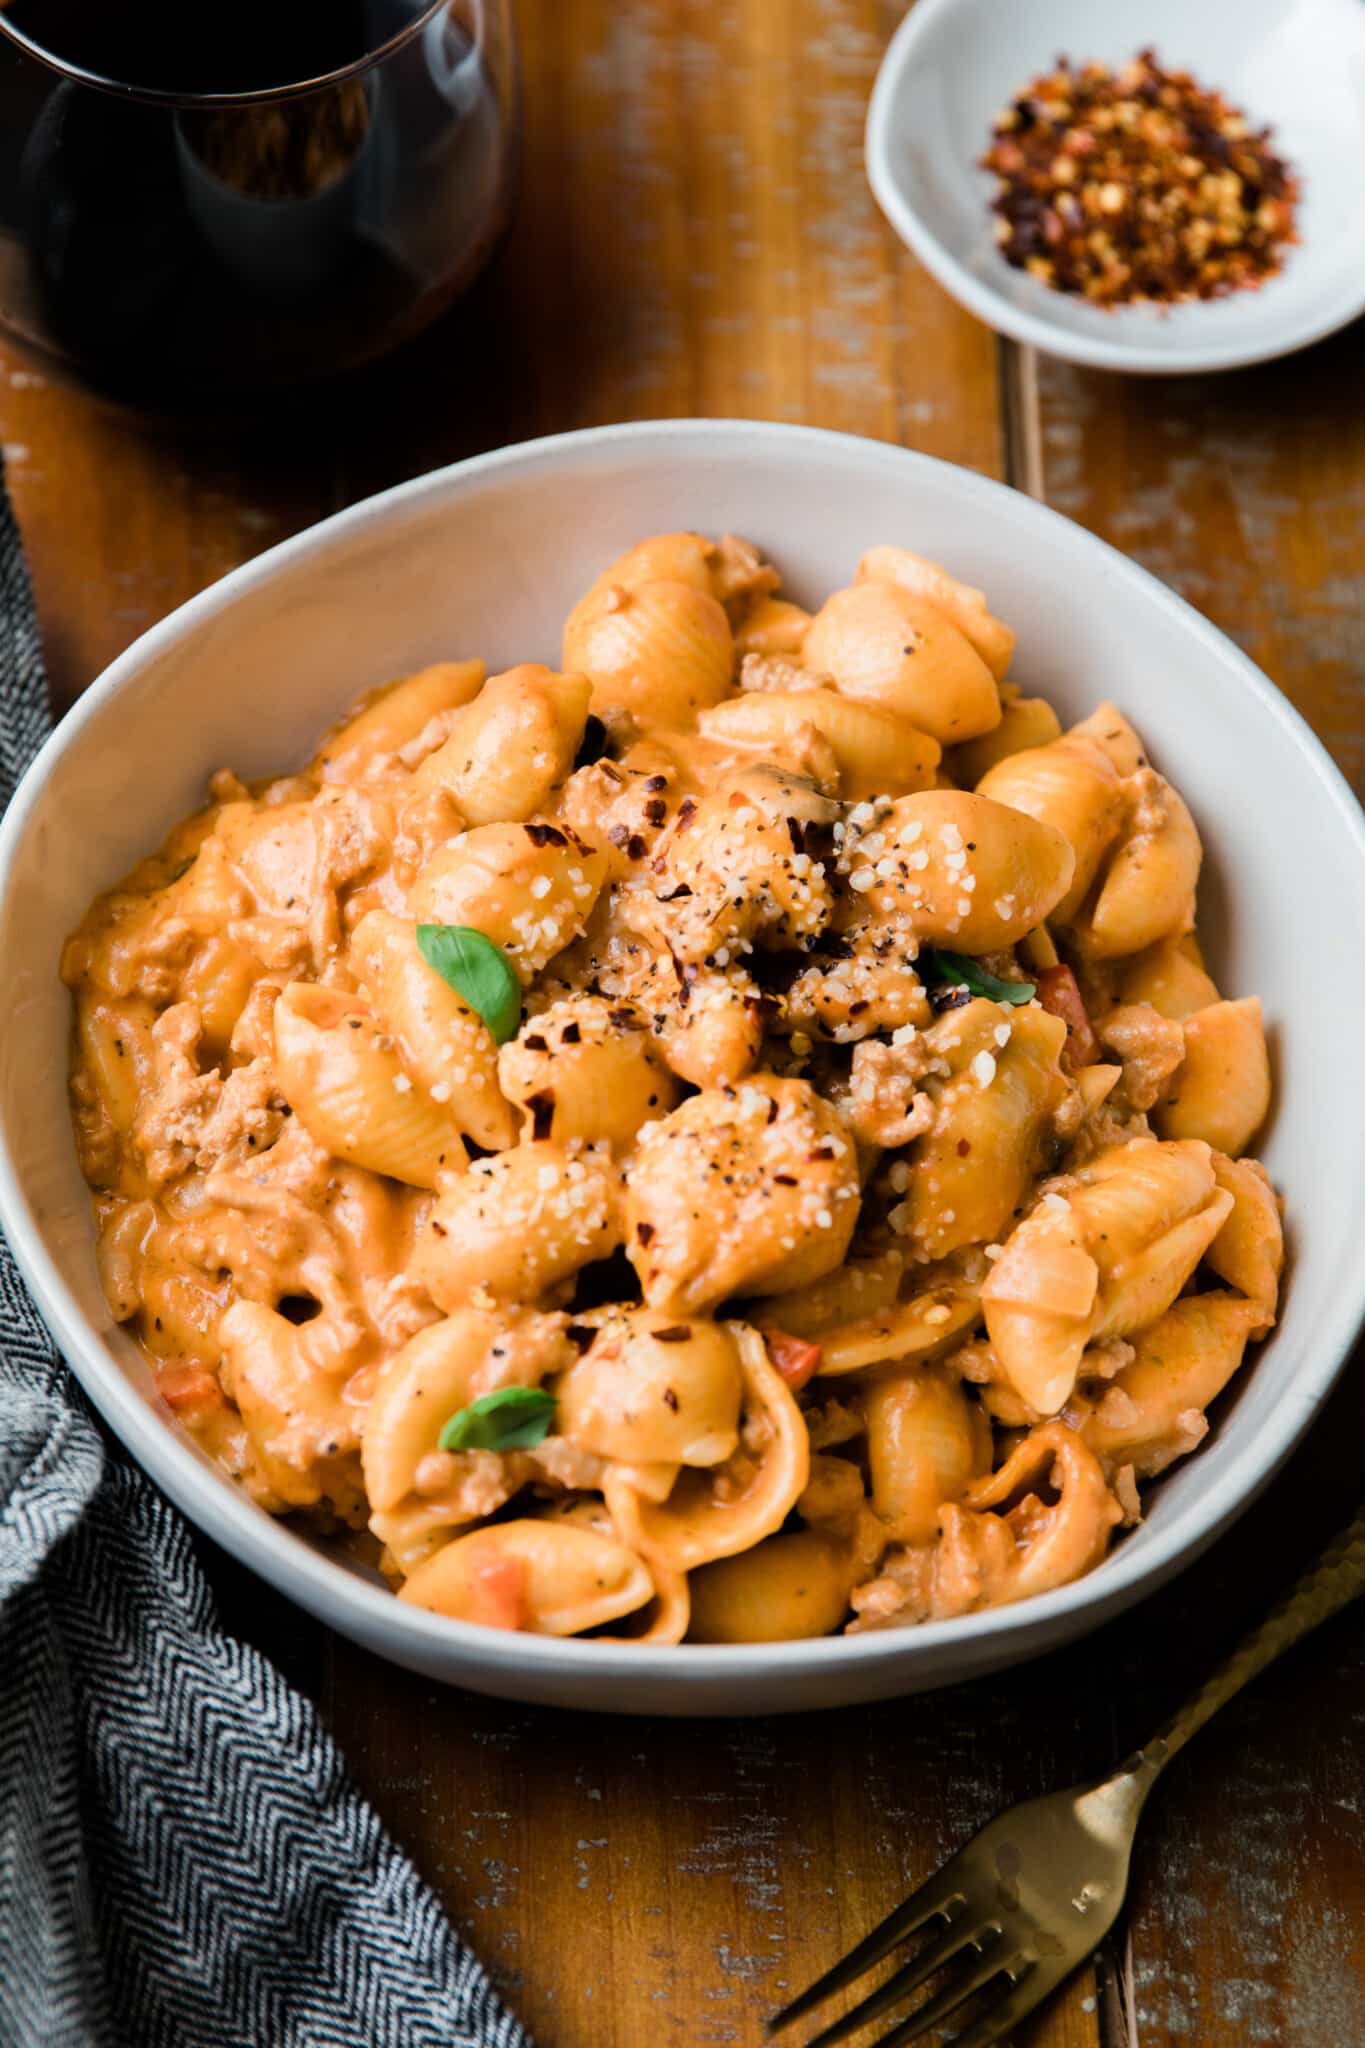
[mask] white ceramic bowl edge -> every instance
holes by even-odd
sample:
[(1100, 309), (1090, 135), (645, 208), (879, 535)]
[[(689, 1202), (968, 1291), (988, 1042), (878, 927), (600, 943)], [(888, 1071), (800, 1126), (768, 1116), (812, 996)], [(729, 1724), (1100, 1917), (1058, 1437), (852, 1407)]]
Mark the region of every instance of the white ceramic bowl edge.
[[(1177, 375), (1230, 369), (1277, 358), (1322, 339), (1365, 312), (1365, 182), (1360, 173), (1361, 136), (1365, 131), (1365, 8), (1356, 0), (1109, 0), (1102, 9), (1084, 0), (917, 0), (893, 38), (875, 84), (866, 127), (866, 167), (873, 192), (894, 230), (944, 288), (980, 320), (1006, 335), (1079, 365), (1140, 374)], [(1184, 66), (1274, 131), (1274, 142), (1300, 175), (1299, 240), (1280, 273), (1259, 289), (1165, 311), (1140, 306), (1104, 311), (1008, 267), (993, 243), (989, 203), (995, 180), (978, 168), (995, 113), (1061, 55), (1119, 65), (1151, 44), (1168, 67)]]
[[(892, 447), (796, 427), (723, 421), (647, 423), (564, 436), (473, 459), (359, 505), (238, 570), (143, 637), (107, 671), (48, 742), (0, 829), (0, 930), (13, 1006), (0, 1046), (0, 1217), (47, 1320), (87, 1391), (148, 1472), (204, 1531), (308, 1609), (381, 1654), (442, 1679), (511, 1697), (628, 1712), (775, 1712), (887, 1696), (959, 1680), (1045, 1650), (1097, 1624), (1170, 1576), (1226, 1527), (1290, 1452), (1333, 1382), (1365, 1310), (1355, 1219), (1365, 1210), (1365, 1163), (1355, 1142), (1365, 1106), (1353, 1025), (1365, 1004), (1365, 829), (1353, 797), (1296, 713), (1232, 645), (1153, 579), (1065, 520), (1000, 485)], [(464, 1627), (412, 1609), (253, 1507), (168, 1419), (135, 1347), (112, 1325), (95, 1277), (88, 1200), (69, 1143), (64, 1083), (67, 1002), (55, 976), (61, 940), (85, 906), (200, 797), (206, 773), (228, 761), (248, 774), (287, 765), (357, 690), (440, 655), (477, 650), (495, 664), (556, 654), (561, 617), (605, 562), (639, 535), (681, 525), (746, 532), (772, 553), (798, 596), (813, 600), (846, 578), (866, 545), (892, 538), (934, 555), (982, 586), (1021, 635), (1016, 673), (1077, 717), (1107, 693), (1123, 703), (1191, 801), (1209, 848), (1204, 907), (1218, 931), (1214, 965), (1229, 990), (1263, 992), (1276, 1032), (1281, 1095), (1265, 1156), (1287, 1195), (1296, 1255), (1283, 1324), (1216, 1421), (1210, 1444), (1162, 1483), (1147, 1521), (1090, 1577), (1026, 1605), (917, 1629), (751, 1648), (652, 1649), (518, 1636)], [(1342, 964), (1328, 999), (1307, 1003), (1326, 957)]]

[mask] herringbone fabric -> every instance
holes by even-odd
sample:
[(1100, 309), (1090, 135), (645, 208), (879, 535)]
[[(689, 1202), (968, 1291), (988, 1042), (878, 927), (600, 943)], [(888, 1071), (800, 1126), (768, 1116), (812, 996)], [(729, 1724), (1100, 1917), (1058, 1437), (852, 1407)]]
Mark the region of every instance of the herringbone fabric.
[[(479, 1965), (356, 1791), (315, 1712), (258, 1653), (222, 1632), (187, 1529), (175, 1510), (101, 1433), (54, 1349), (0, 1240), (0, 2048), (531, 2048), (526, 2034), (500, 2005)], [(47, 728), (42, 665), (22, 554), (0, 480), (0, 809)]]

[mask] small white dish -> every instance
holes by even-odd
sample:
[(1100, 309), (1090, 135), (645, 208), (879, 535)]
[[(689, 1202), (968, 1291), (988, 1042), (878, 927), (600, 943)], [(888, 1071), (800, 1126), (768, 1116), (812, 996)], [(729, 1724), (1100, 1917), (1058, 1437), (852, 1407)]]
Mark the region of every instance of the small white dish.
[[(1303, 721), (1239, 650), (1150, 575), (1026, 495), (896, 447), (786, 425), (697, 421), (604, 428), (510, 448), (410, 482), (326, 521), (237, 570), (144, 635), (92, 686), (47, 743), (0, 826), (0, 947), (7, 1009), (0, 1037), (0, 1219), (49, 1325), (87, 1392), (148, 1473), (203, 1531), (303, 1607), (373, 1651), (436, 1679), (523, 1700), (617, 1712), (736, 1714), (835, 1706), (954, 1683), (1044, 1651), (1098, 1626), (1186, 1565), (1249, 1503), (1306, 1430), (1345, 1360), (1365, 1310), (1360, 1218), (1365, 1214), (1365, 1077), (1358, 1032), (1365, 1005), (1365, 821), (1350, 791)], [(494, 667), (557, 654), (564, 615), (605, 564), (641, 535), (688, 526), (745, 533), (771, 553), (797, 599), (818, 604), (874, 542), (897, 541), (951, 564), (1019, 632), (1014, 675), (1074, 721), (1112, 694), (1191, 804), (1206, 846), (1200, 921), (1220, 987), (1263, 994), (1277, 1070), (1277, 1111), (1259, 1149), (1286, 1200), (1293, 1255), (1281, 1324), (1214, 1411), (1211, 1438), (1152, 1490), (1146, 1518), (1091, 1575), (1027, 1603), (922, 1627), (785, 1644), (662, 1648), (542, 1637), (471, 1627), (399, 1602), (372, 1577), (265, 1514), (195, 1445), (158, 1397), (145, 1359), (112, 1320), (96, 1274), (90, 1199), (76, 1162), (65, 1096), (70, 1005), (57, 973), (62, 941), (89, 903), (199, 801), (214, 768), (261, 776), (308, 756), (319, 731), (362, 689), (436, 659), (477, 650)]]
[[(952, 296), (995, 330), (1073, 363), (1132, 373), (1179, 374), (1228, 369), (1287, 355), (1343, 327), (1365, 309), (1365, 6), (1357, 0), (1084, 0), (918, 0), (892, 40), (874, 89), (867, 123), (866, 162), (872, 189), (894, 230)], [(997, 112), (1060, 56), (1119, 65), (1151, 46), (1165, 66), (1190, 69), (1203, 86), (1220, 90), (1257, 126), (1271, 125), (1274, 144), (1300, 175), (1299, 244), (1288, 251), (1283, 269), (1258, 289), (1166, 310), (1141, 305), (1103, 311), (1009, 266), (994, 243), (990, 202), (997, 180), (978, 168)]]

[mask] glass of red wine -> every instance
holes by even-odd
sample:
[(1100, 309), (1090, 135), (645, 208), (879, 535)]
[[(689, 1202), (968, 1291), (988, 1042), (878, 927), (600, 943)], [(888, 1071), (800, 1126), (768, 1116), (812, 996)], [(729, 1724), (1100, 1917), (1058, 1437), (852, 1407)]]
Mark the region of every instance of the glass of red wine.
[(423, 328), (473, 279), (495, 246), (508, 214), (517, 153), (516, 48), (507, 0), (173, 0), (0, 0), (0, 326), (60, 370), (134, 400), (195, 400), (283, 388), (368, 363)]

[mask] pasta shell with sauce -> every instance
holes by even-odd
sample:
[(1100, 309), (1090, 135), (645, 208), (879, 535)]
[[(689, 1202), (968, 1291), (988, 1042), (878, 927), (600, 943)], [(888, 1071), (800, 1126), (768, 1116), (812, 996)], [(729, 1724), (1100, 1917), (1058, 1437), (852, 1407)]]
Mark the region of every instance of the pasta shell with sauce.
[(833, 594), (815, 616), (803, 642), (802, 659), (810, 671), (831, 677), (840, 693), (898, 714), (945, 746), (974, 738), (999, 724), (1000, 704), (994, 676), (972, 644), (948, 618), (925, 599), (888, 582), (869, 580)]
[(810, 1478), (796, 1506), (801, 1528), (786, 1528), (756, 1545), (691, 1573), (693, 1642), (792, 1642), (837, 1631), (849, 1609), (849, 1595), (886, 1548), (886, 1532), (868, 1505), (859, 1469), (842, 1458), (815, 1455), (810, 1462)]
[(449, 789), (470, 827), (528, 818), (543, 808), (551, 793), (571, 772), (589, 710), (590, 686), (584, 674), (555, 672), (540, 664), (523, 664), (489, 679), (477, 696), (456, 715), (446, 740), (413, 771), (412, 784), (418, 790)]
[(262, 976), (261, 962), (247, 947), (225, 936), (215, 936), (204, 941), (197, 949), (184, 974), (182, 986), (183, 997), (194, 1004), (202, 1021), (204, 1049), (219, 1056), (227, 1050), (252, 991)]
[(700, 1565), (744, 1551), (779, 1529), (808, 1483), (811, 1449), (805, 1422), (789, 1389), (770, 1363), (762, 1338), (747, 1324), (731, 1326), (743, 1376), (745, 1419), (762, 1424), (761, 1448), (753, 1452), (743, 1447), (726, 1464), (705, 1471), (683, 1467), (663, 1501), (651, 1500), (632, 1483), (628, 1467), (608, 1467), (603, 1483), (605, 1499), (623, 1539), (651, 1563), (672, 1571), (690, 1571)]
[(756, 1303), (753, 1309), (758, 1327), (772, 1325), (799, 1337), (814, 1338), (828, 1331), (884, 1314), (897, 1304), (906, 1263), (901, 1252), (894, 1251), (871, 1258), (850, 1258), (828, 1275), (803, 1286)]
[(1048, 916), (1070, 887), (1075, 861), (1069, 842), (1054, 827), (982, 795), (933, 789), (898, 799), (875, 825), (876, 850), (862, 854), (856, 843), (848, 856), (850, 887), (859, 892), (873, 917), (905, 917), (922, 940), (976, 956), (1011, 947)]
[(586, 1264), (608, 1257), (621, 1243), (620, 1175), (606, 1148), (544, 1142), (525, 1143), (471, 1164), (464, 1175), (444, 1191), (433, 1208), (413, 1261), (413, 1273), (439, 1307), (453, 1312), (480, 1288), (501, 1301), (534, 1302)]
[(1279, 1202), (1264, 1167), (1258, 1161), (1230, 1158), (1214, 1151), (1213, 1166), (1218, 1186), (1233, 1196), (1233, 1208), (1204, 1255), (1207, 1267), (1252, 1303), (1258, 1311), (1252, 1334), (1259, 1337), (1273, 1325), (1284, 1256), (1284, 1241)]
[(1067, 1093), (1060, 1061), (1067, 1037), (1064, 1021), (1034, 1006), (1010, 1010), (984, 998), (946, 1014), (924, 1037), (926, 1054), (932, 1047), (935, 1065), (948, 1064), (949, 1076), (931, 1075), (922, 1084), (936, 1110), (929, 1129), (911, 1143), (903, 1160), (909, 1178), (895, 1222), (920, 1255), (939, 1260), (968, 1245), (990, 1242), (1005, 1234), (1039, 1168), (1039, 1149), (1050, 1119)]
[(193, 866), (174, 887), (181, 912), (195, 922), (199, 903), (208, 911), (216, 904), (220, 919), (225, 908), (234, 920), (250, 913), (280, 916), (315, 872), (329, 817), (355, 823), (376, 800), (348, 788), (328, 786), (312, 800), (287, 801), (280, 798), (268, 805), (242, 799), (224, 804), (218, 814), (212, 836), (204, 843)]
[(650, 536), (634, 544), (599, 575), (588, 595), (613, 586), (632, 588), (659, 581), (680, 583), (713, 595), (713, 564), (718, 550), (708, 537), (692, 530)]
[(709, 960), (723, 967), (746, 940), (782, 950), (810, 941), (828, 925), (834, 903), (824, 864), (805, 848), (806, 829), (831, 823), (838, 807), (805, 782), (757, 762), (713, 794), (680, 809), (654, 860), (654, 888), (629, 893), (621, 907), (629, 924), (677, 961), (693, 966)]
[(467, 704), (479, 694), (487, 674), (482, 660), (435, 663), (372, 694), (323, 744), (309, 769), (328, 781), (357, 781), (419, 736), (434, 718)]
[(461, 835), (426, 862), (409, 893), (409, 908), (416, 921), (471, 926), (503, 948), (525, 985), (585, 929), (607, 876), (603, 851), (565, 826), (529, 821), (484, 825)]
[(348, 1520), (361, 1520), (356, 1409), (345, 1397), (345, 1372), (320, 1369), (317, 1351), (327, 1348), (316, 1321), (300, 1328), (261, 1302), (237, 1299), (224, 1312), (218, 1325), (223, 1390), (236, 1405), (272, 1490), (290, 1507), (308, 1507), (330, 1498)]
[(762, 1047), (764, 1032), (764, 1012), (755, 984), (734, 967), (725, 972), (703, 968), (683, 984), (688, 990), (687, 1003), (669, 1009), (657, 1041), (659, 1051), (674, 1075), (703, 1091), (736, 1084), (754, 1068)]
[(101, 1282), (117, 1320), (125, 1306), (130, 1314), (140, 1306), (143, 1311), (137, 1334), (148, 1352), (177, 1364), (214, 1356), (218, 1348), (218, 1326), (229, 1290), (229, 1282), (211, 1284), (163, 1264), (141, 1265), (136, 1299), (130, 1303), (120, 1301), (116, 1291), (109, 1288), (105, 1252), (109, 1239), (106, 1235), (98, 1249)]
[(757, 747), (780, 745), (801, 724), (813, 726), (832, 746), (840, 777), (839, 789), (845, 799), (854, 800), (933, 787), (941, 752), (938, 743), (895, 713), (819, 688), (797, 692), (757, 692), (735, 698), (701, 714), (698, 727), (706, 737)]
[(1098, 1154), (1077, 1176), (1081, 1188), (1074, 1198), (1100, 1271), (1101, 1309), (1094, 1332), (1097, 1338), (1124, 1335), (1160, 1315), (1183, 1286), (1232, 1209), (1232, 1196), (1217, 1186), (1209, 1147), (1199, 1142), (1167, 1143), (1138, 1139)]
[(1130, 817), (1103, 870), (1094, 900), (1073, 924), (1076, 945), (1084, 956), (1099, 959), (1135, 954), (1166, 937), (1191, 930), (1194, 920), (1194, 900), (1202, 859), (1201, 841), (1187, 805), (1169, 783), (1145, 768), (1129, 779)]
[(1200, 950), (1192, 934), (1164, 937), (1132, 959), (1120, 963), (1118, 998), (1124, 1004), (1148, 1003), (1166, 1018), (1180, 1019), (1220, 1001), (1218, 989), (1204, 967)]
[(1131, 724), (1113, 703), (1106, 701), (1085, 718), (1068, 728), (1068, 739), (1085, 741), (1097, 747), (1106, 755), (1121, 778), (1128, 778), (1148, 765), (1143, 743)]
[(934, 1359), (950, 1349), (980, 1318), (981, 1310), (973, 1292), (945, 1286), (926, 1289), (905, 1300), (898, 1299), (908, 1271), (901, 1252), (892, 1252), (872, 1260), (849, 1261), (823, 1280), (753, 1304), (756, 1324), (811, 1341), (819, 1345), (818, 1374), (826, 1380), (893, 1362)]
[(729, 533), (717, 541), (694, 531), (681, 531), (648, 537), (634, 545), (597, 577), (588, 595), (614, 586), (632, 590), (658, 582), (676, 582), (707, 593), (724, 606), (732, 618), (749, 616), (754, 607), (768, 601), (781, 580), (752, 544)]
[(566, 1142), (576, 1139), (606, 1142), (621, 1152), (631, 1145), (643, 1124), (666, 1115), (676, 1104), (680, 1092), (673, 1074), (655, 1057), (651, 1035), (601, 997), (586, 995), (564, 999), (533, 1015), (498, 1055), (498, 1070), (507, 1099), (521, 1112), (528, 1135)]
[(1012, 684), (1001, 686), (1001, 721), (991, 732), (952, 748), (945, 754), (943, 765), (957, 785), (975, 789), (990, 770), (1001, 761), (1023, 751), (1047, 745), (1061, 737), (1061, 723), (1051, 705), (1041, 697), (1023, 697)]
[(838, 1629), (848, 1611), (849, 1597), (861, 1569), (852, 1546), (823, 1530), (806, 1528), (780, 1532), (737, 1554), (703, 1566), (689, 1576), (691, 1611), (688, 1641), (707, 1643), (739, 1643), (793, 1641), (828, 1635)]
[(351, 935), (350, 952), (380, 1020), (399, 1042), (406, 1067), (431, 1100), (442, 1105), (479, 1146), (498, 1151), (516, 1141), (514, 1113), (499, 1087), (497, 1049), (485, 1022), (426, 961), (418, 951), (414, 924), (381, 909), (368, 912)]
[(665, 953), (645, 956), (635, 947), (625, 971), (613, 983), (615, 995), (641, 1023), (648, 1021), (658, 1054), (674, 1075), (704, 1091), (736, 1083), (754, 1067), (764, 1038), (764, 1012), (755, 983), (734, 964), (721, 969), (685, 967)]
[(666, 1463), (704, 1467), (723, 1463), (737, 1448), (743, 1378), (731, 1329), (703, 1319), (679, 1320), (649, 1309), (623, 1309), (601, 1315), (587, 1349), (557, 1382), (560, 1428), (578, 1444), (596, 1455), (631, 1465)]
[(339, 990), (301, 981), (284, 988), (274, 1006), (275, 1063), (280, 1092), (313, 1138), (335, 1157), (416, 1187), (434, 1188), (443, 1177), (464, 1172), (466, 1156), (455, 1118), (412, 1081), (394, 1044), (364, 1001)]
[(1075, 862), (1070, 885), (1051, 913), (1060, 924), (1068, 924), (1078, 912), (1106, 854), (1124, 826), (1125, 806), (1122, 781), (1107, 757), (1095, 746), (1067, 737), (1043, 747), (1015, 753), (991, 768), (982, 779), (978, 793), (1031, 815), (1060, 831), (1072, 847)]
[(793, 602), (771, 596), (760, 597), (744, 614), (733, 630), (737, 657), (753, 654), (799, 658), (811, 621), (811, 614)]
[(1164, 1314), (1134, 1336), (1135, 1357), (1118, 1374), (1080, 1424), (1080, 1437), (1110, 1471), (1129, 1464), (1137, 1478), (1151, 1478), (1194, 1449), (1208, 1431), (1204, 1412), (1228, 1384), (1241, 1363), (1247, 1341), (1258, 1327), (1256, 1305), (1220, 1291), (1178, 1299)]
[(866, 1426), (872, 1502), (892, 1541), (916, 1546), (931, 1542), (938, 1534), (940, 1509), (945, 1502), (960, 1500), (974, 1481), (990, 1471), (992, 1443), (989, 1423), (979, 1404), (968, 1396), (950, 1363), (945, 1368), (918, 1364), (878, 1373), (862, 1385), (858, 1401)]
[(688, 1633), (691, 1611), (690, 1577), (685, 1573), (667, 1571), (656, 1563), (649, 1566), (655, 1596), (645, 1607), (635, 1610), (623, 1620), (617, 1632), (599, 1630), (597, 1640), (627, 1642), (643, 1645), (673, 1646), (683, 1641)]
[[(597, 1640), (669, 1645), (681, 1642), (686, 1634), (690, 1617), (689, 1579), (687, 1573), (671, 1572), (654, 1563), (649, 1567), (655, 1595), (650, 1602), (621, 1619), (619, 1630), (598, 1631)], [(604, 1500), (594, 1495), (565, 1496), (547, 1503), (542, 1514), (549, 1522), (567, 1521), (614, 1540), (619, 1540)]]
[(640, 1609), (654, 1597), (654, 1584), (646, 1565), (620, 1542), (571, 1523), (523, 1518), (478, 1529), (447, 1543), (414, 1571), (399, 1590), (400, 1599), (456, 1620), (561, 1637), (595, 1629)]
[(79, 1049), (93, 1077), (105, 1115), (116, 1132), (125, 1136), (132, 1131), (142, 1103), (150, 1091), (156, 1070), (156, 1056), (152, 1030), (156, 1015), (152, 1004), (143, 998), (112, 999), (88, 988), (80, 989), (75, 1006), (76, 1036)]
[(984, 592), (953, 577), (938, 564), (901, 547), (882, 545), (869, 550), (860, 560), (855, 581), (886, 581), (934, 606), (967, 638), (998, 682), (1004, 678), (1014, 651), (1015, 635), (1012, 629), (990, 613)]
[(820, 1338), (819, 1376), (826, 1379), (861, 1372), (889, 1362), (930, 1361), (951, 1350), (954, 1344), (981, 1319), (980, 1304), (971, 1292), (935, 1287), (877, 1315), (829, 1329)]
[(1259, 997), (1219, 1002), (1184, 1017), (1185, 1057), (1172, 1080), (1168, 1097), (1153, 1112), (1153, 1120), (1161, 1136), (1172, 1139), (1201, 1139), (1233, 1158), (1243, 1152), (1267, 1116), (1271, 1095), (1271, 1075)]
[[(974, 1484), (960, 1505), (945, 1505), (935, 1576), (942, 1593), (968, 1591), (967, 1606), (1010, 1604), (1074, 1581), (1099, 1563), (1122, 1512), (1093, 1453), (1063, 1424), (1055, 1422), (1033, 1429), (995, 1474)], [(1044, 1479), (1055, 1497), (1050, 1506), (1034, 1487)], [(946, 1611), (964, 1611), (964, 1607), (945, 1602)]]
[(1175, 1298), (1231, 1211), (1234, 1198), (1217, 1186), (1208, 1146), (1137, 1139), (1107, 1148), (1043, 1199), (1009, 1236), (981, 1291), (988, 1334), (1005, 1375), (1033, 1413), (1056, 1414), (1071, 1396), (1086, 1345), (1095, 1339), (1123, 1335), (1157, 1318)]
[(777, 1291), (818, 1278), (842, 1262), (862, 1201), (855, 1150), (843, 1121), (805, 1082), (756, 1073), (735, 1087), (696, 1094), (645, 1133), (628, 1171), (625, 1211), (627, 1249), (650, 1306), (692, 1315), (737, 1294)]
[(452, 1416), (482, 1396), (509, 1386), (537, 1386), (546, 1375), (562, 1368), (573, 1357), (559, 1317), (532, 1315), (516, 1318), (482, 1307), (464, 1307), (421, 1330), (384, 1362), (378, 1373), (363, 1422), (362, 1460), (367, 1496), (376, 1514), (388, 1515), (412, 1495), (440, 1492), (424, 1485), (423, 1463), (438, 1454), (440, 1433)]
[(594, 588), (577, 605), (565, 625), (563, 644), (564, 663), (590, 677), (594, 709), (619, 707), (680, 731), (694, 725), (698, 713), (727, 695), (734, 671), (734, 646), (729, 622), (721, 604), (707, 591), (682, 582), (660, 580), (633, 586), (614, 583)]

